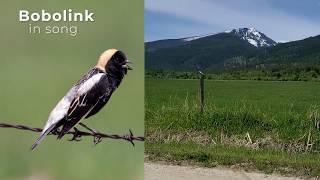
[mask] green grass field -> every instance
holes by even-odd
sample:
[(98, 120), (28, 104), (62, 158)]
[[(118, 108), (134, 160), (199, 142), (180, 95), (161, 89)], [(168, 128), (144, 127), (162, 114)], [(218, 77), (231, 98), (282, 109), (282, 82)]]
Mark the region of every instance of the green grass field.
[[(229, 164), (253, 163), (259, 169), (264, 169), (255, 162), (262, 163), (261, 156), (268, 157), (267, 153), (273, 152), (288, 153), (282, 159), (277, 156), (270, 156), (270, 159), (262, 158), (271, 163), (271, 167), (277, 169), (282, 166), (311, 169), (302, 172), (308, 175), (320, 175), (320, 170), (317, 161), (310, 163), (297, 163), (296, 159), (291, 157), (306, 155), (310, 159), (316, 158), (320, 149), (320, 132), (315, 125), (320, 119), (319, 113), (320, 103), (320, 83), (314, 82), (289, 82), (243, 81), (205, 81), (205, 112), (200, 114), (199, 101), (199, 80), (164, 80), (146, 79), (146, 132), (148, 139), (147, 150), (148, 154), (158, 154), (153, 157), (170, 157), (177, 160), (188, 160), (200, 162), (204, 165), (209, 166), (216, 163), (224, 165)], [(228, 152), (230, 147), (237, 158), (228, 155), (208, 153), (217, 146), (221, 147), (216, 153), (223, 151)], [(200, 155), (200, 160), (192, 156), (197, 148), (196, 154)], [(163, 151), (155, 149), (163, 147)], [(242, 154), (243, 148), (247, 153)], [(248, 155), (252, 153), (256, 156)], [(181, 146), (180, 150), (176, 147)]]
[[(114, 134), (127, 134), (131, 128), (135, 135), (144, 135), (144, 96), (143, 29), (143, 1), (136, 2), (128, 1), (114, 1), (80, 2), (75, 0), (67, 1), (37, 1), (27, 2), (6, 0), (1, 7), (0, 18), (2, 23), (0, 31), (1, 40), (0, 47), (0, 122), (28, 125), (34, 127), (43, 127), (51, 110), (72, 85), (96, 63), (100, 53), (109, 48), (122, 49), (133, 62), (134, 71), (130, 71), (105, 108), (95, 116), (85, 121), (88, 126), (106, 133)], [(143, 178), (144, 143), (137, 142), (135, 148), (128, 142), (106, 139), (94, 148), (92, 138), (85, 137), (79, 142), (69, 142), (70, 135), (57, 142), (55, 137), (49, 136), (33, 152), (29, 151), (32, 144), (40, 134), (10, 129), (4, 129), (0, 128), (0, 179), (45, 179), (49, 180), (62, 179), (128, 179), (139, 180)], [(23, 9), (38, 11), (44, 9), (50, 12), (59, 11), (69, 8), (80, 11), (87, 9), (95, 13), (95, 22), (85, 23), (72, 23), (68, 25), (78, 25), (78, 34), (75, 38), (67, 34), (41, 34), (33, 35), (27, 34), (29, 24), (45, 26), (45, 23), (18, 23), (18, 10)], [(48, 23), (48, 25), (67, 25), (62, 22), (60, 23)]]

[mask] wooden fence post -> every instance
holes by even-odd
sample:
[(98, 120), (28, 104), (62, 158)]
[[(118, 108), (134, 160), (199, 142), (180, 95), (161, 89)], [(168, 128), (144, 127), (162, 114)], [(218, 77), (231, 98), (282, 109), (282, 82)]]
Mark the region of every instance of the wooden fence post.
[(201, 113), (203, 113), (204, 109), (204, 79), (205, 75), (200, 71), (199, 72), (201, 76), (200, 77), (200, 103)]

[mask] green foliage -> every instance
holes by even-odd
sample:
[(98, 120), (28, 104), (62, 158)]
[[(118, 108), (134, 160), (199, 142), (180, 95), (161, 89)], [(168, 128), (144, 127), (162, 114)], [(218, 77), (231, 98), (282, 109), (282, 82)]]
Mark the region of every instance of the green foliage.
[[(256, 80), (261, 81), (259, 80), (268, 81), (320, 81), (320, 65), (315, 65), (311, 67), (310, 66), (295, 68), (285, 67), (269, 70), (231, 70), (223, 72), (217, 73), (207, 73), (205, 77), (209, 80)], [(180, 72), (157, 70), (150, 70), (146, 72), (146, 78), (163, 79), (199, 79), (200, 76), (198, 72)]]

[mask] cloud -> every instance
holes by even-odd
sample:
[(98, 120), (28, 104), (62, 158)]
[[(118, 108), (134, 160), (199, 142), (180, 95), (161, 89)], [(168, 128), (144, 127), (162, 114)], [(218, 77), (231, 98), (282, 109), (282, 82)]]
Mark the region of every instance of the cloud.
[(256, 1), (252, 0), (233, 1), (227, 0), (223, 1), (219, 0), (212, 1), (206, 0), (146, 0), (145, 8), (150, 11), (164, 13), (182, 18), (209, 25), (207, 26), (220, 27), (222, 30), (241, 27), (254, 27), (276, 40), (296, 40), (320, 34), (320, 23), (312, 21), (306, 18), (284, 12), (285, 11), (273, 7), (269, 1), (265, 0)]

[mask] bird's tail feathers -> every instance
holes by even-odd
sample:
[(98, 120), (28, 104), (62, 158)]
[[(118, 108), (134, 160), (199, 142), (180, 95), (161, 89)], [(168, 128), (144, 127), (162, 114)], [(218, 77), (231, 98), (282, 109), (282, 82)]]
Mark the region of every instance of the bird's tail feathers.
[(39, 145), (43, 140), (46, 136), (47, 135), (56, 127), (56, 124), (52, 124), (49, 128), (42, 132), (40, 136), (34, 143), (31, 147), (31, 150), (34, 150), (37, 145)]

